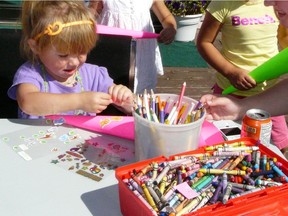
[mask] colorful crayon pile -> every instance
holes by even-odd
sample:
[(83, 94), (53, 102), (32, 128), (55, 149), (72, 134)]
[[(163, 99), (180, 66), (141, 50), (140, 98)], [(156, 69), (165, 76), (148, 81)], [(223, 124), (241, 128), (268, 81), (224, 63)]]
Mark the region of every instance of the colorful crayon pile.
[(129, 176), (122, 180), (144, 205), (146, 205), (152, 215), (159, 215), (176, 216), (196, 211), (200, 208), (220, 202), (225, 204), (231, 199), (274, 186), (279, 186), (288, 182), (288, 177), (281, 169), (282, 164), (277, 162), (277, 158), (270, 158), (266, 155), (261, 153), (258, 146), (246, 145), (245, 141), (237, 141), (237, 142), (206, 147), (204, 153), (192, 154), (183, 154), (179, 156), (173, 156), (173, 160), (161, 162), (152, 162), (137, 170), (133, 169), (128, 172)]
[(155, 95), (152, 90), (150, 94), (145, 89), (143, 95), (137, 95), (136, 100), (134, 106), (134, 110), (136, 113), (144, 118), (157, 123), (162, 123), (170, 125), (181, 124), (185, 124), (190, 123), (196, 121), (204, 115), (204, 110), (203, 105), (199, 102), (192, 102), (188, 103), (186, 102), (182, 102), (183, 94), (182, 94), (175, 100), (172, 96), (165, 99), (161, 98), (161, 94)]

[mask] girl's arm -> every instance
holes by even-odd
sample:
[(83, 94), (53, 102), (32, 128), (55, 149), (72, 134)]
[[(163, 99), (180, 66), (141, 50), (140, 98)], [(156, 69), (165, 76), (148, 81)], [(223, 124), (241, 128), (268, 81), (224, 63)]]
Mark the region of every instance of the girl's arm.
[(29, 115), (42, 116), (61, 113), (76, 110), (82, 110), (88, 112), (95, 113), (99, 113), (106, 109), (108, 105), (113, 102), (109, 94), (97, 92), (87, 92), (64, 94), (47, 93), (39, 92), (37, 87), (31, 84), (19, 84), (17, 88), (17, 92), (16, 96), (18, 104), (21, 110)]
[(235, 66), (223, 57), (219, 50), (213, 44), (217, 36), (221, 29), (222, 24), (217, 20), (208, 12), (206, 12), (205, 17), (197, 37), (197, 48), (202, 57), (215, 69), (224, 76), (230, 81), (232, 85), (241, 90), (249, 89), (250, 88), (255, 87), (256, 83), (251, 77), (247, 75), (248, 72), (242, 69)]
[(153, 3), (152, 8), (151, 8), (154, 13), (155, 14), (162, 25), (163, 29), (160, 33), (160, 35), (158, 38), (158, 42), (165, 43), (163, 44), (168, 44), (174, 41), (174, 36), (175, 38), (177, 26), (176, 21), (174, 17), (166, 6), (163, 0), (154, 0)]

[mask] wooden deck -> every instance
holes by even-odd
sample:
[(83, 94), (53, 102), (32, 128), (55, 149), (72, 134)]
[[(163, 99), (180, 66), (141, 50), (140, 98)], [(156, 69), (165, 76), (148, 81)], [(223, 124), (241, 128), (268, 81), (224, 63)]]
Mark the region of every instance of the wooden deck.
[[(215, 75), (216, 71), (211, 68), (198, 68), (164, 67), (164, 75), (158, 77), (158, 85), (156, 89), (156, 93), (165, 93), (178, 94), (180, 93), (183, 82), (186, 82), (187, 86), (186, 87), (185, 95), (198, 101), (203, 94), (212, 93), (211, 88), (215, 82)], [(281, 77), (283, 79), (288, 78), (288, 74)], [(286, 115), (286, 121), (288, 125), (288, 115)]]
[(168, 93), (179, 94), (181, 90), (183, 82), (186, 82), (186, 87), (185, 96), (187, 96), (197, 100), (204, 94), (211, 93), (211, 88), (215, 81), (215, 71), (210, 68), (187, 68), (181, 67), (183, 68), (173, 67), (165, 67), (164, 70), (165, 72), (163, 76), (158, 76), (158, 85), (157, 90), (156, 88), (157, 93)]

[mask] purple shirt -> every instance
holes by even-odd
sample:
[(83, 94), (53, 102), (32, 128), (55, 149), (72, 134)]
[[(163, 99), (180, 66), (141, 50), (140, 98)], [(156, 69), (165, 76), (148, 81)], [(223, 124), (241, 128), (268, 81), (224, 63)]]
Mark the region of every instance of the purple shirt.
[[(41, 68), (40, 64), (33, 65), (29, 62), (26, 62), (18, 69), (14, 77), (13, 84), (8, 90), (8, 95), (11, 99), (16, 100), (16, 92), (18, 84), (25, 83), (29, 83), (35, 85), (41, 92), (60, 93), (80, 93), (84, 88), (84, 91), (91, 91), (108, 93), (108, 88), (113, 85), (113, 79), (109, 77), (108, 70), (104, 67), (99, 67), (99, 66), (86, 63), (82, 65), (79, 69), (79, 75), (81, 80), (77, 82), (75, 86), (71, 87), (65, 86), (61, 84), (50, 76), (48, 73), (45, 73), (45, 79), (47, 83), (47, 87), (45, 87), (44, 82), (44, 77)], [(28, 118), (32, 119), (39, 118), (44, 118), (40, 116), (31, 116), (23, 112), (19, 108), (18, 115), (19, 118)], [(58, 113), (60, 114), (73, 115), (77, 114), (74, 111), (63, 113)], [(91, 115), (97, 115), (94, 113), (85, 113), (81, 112), (78, 114)]]

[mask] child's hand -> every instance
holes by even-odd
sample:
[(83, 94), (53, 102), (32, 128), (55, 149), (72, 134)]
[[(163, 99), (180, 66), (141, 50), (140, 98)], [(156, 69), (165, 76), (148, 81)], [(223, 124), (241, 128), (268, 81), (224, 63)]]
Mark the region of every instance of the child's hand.
[(98, 92), (82, 92), (80, 93), (81, 103), (81, 109), (87, 112), (96, 113), (100, 113), (107, 108), (107, 106), (113, 102), (110, 95), (106, 93)]
[(176, 34), (176, 29), (174, 27), (170, 26), (168, 27), (163, 29), (160, 33), (160, 34), (157, 39), (158, 42), (166, 44), (169, 44), (173, 42)]
[(108, 91), (112, 98), (113, 103), (118, 106), (128, 106), (132, 107), (133, 101), (133, 94), (131, 90), (125, 86), (121, 85), (114, 85), (110, 87)]
[(240, 90), (248, 90), (255, 87), (257, 84), (255, 80), (250, 76), (249, 76), (247, 71), (239, 68), (237, 68), (228, 78), (232, 85), (236, 88)]

